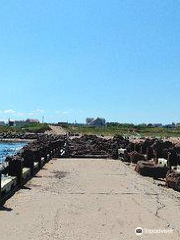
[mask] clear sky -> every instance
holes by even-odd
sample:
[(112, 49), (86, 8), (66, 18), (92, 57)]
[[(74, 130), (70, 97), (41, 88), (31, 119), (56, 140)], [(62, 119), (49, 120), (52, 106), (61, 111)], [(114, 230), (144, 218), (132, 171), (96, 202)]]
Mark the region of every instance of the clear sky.
[(141, 123), (146, 122), (180, 122), (180, 1), (174, 0), (38, 0), (0, 0), (0, 119), (7, 119), (40, 118), (45, 117), (45, 121), (51, 122), (56, 121), (85, 122), (86, 117), (103, 117), (110, 121)]

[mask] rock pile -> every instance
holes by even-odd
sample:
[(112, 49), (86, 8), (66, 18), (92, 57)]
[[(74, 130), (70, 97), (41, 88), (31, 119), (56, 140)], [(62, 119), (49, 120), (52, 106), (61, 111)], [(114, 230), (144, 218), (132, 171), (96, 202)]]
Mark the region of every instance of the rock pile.
[[(21, 149), (16, 155), (9, 157), (5, 158), (7, 159), (4, 161), (8, 163), (7, 167), (2, 170), (3, 175), (4, 174), (8, 174), (11, 176), (17, 176), (19, 180), (21, 178), (21, 174), (18, 173), (22, 171), (23, 167), (30, 168), (31, 174), (32, 176), (35, 172), (34, 165), (35, 162), (38, 162), (38, 169), (40, 169), (45, 162), (46, 162), (53, 157), (59, 157), (63, 156), (61, 151), (65, 144), (65, 140), (66, 140), (64, 136), (60, 136), (42, 135), (38, 136), (36, 140), (32, 142), (30, 142)], [(42, 164), (42, 158), (44, 159)]]
[(68, 157), (78, 158), (79, 157), (97, 157), (108, 158), (111, 156), (112, 152), (112, 141), (101, 138), (94, 135), (85, 135), (79, 138), (68, 139), (67, 144), (66, 153)]
[(132, 163), (136, 163), (141, 160), (145, 160), (145, 156), (144, 155), (139, 153), (135, 151), (133, 151), (129, 153), (130, 160)]
[(118, 148), (122, 147), (126, 147), (124, 146), (127, 145), (127, 140), (126, 140), (120, 136), (116, 136), (112, 139), (108, 139), (100, 137), (98, 137), (95, 135), (84, 135), (84, 136), (77, 138), (68, 139), (66, 149), (66, 155), (67, 157), (78, 158), (82, 158), (80, 157), (87, 158), (91, 158), (89, 157), (98, 158), (109, 158), (118, 159)]
[[(130, 140), (117, 135), (112, 138), (97, 137), (96, 135), (70, 136), (38, 134), (32, 135), (13, 136), (24, 139), (25, 137), (30, 138), (35, 140), (30, 142), (25, 146), (22, 149), (18, 154), (12, 157), (7, 157), (6, 162), (8, 162), (8, 166), (3, 171), (3, 173), (7, 173), (11, 176), (15, 176), (19, 185), (23, 184), (24, 176), (32, 176), (47, 162), (53, 157), (56, 158), (105, 158), (118, 159), (120, 154), (124, 155), (121, 160), (136, 164), (135, 170), (143, 176), (149, 176), (155, 178), (166, 178), (167, 185), (177, 190), (180, 190), (180, 175), (175, 168), (180, 162), (180, 145), (168, 141), (164, 141), (156, 139), (145, 139), (138, 141)], [(166, 163), (166, 165), (162, 164)]]
[(142, 175), (142, 176), (146, 176), (153, 177), (155, 179), (161, 178), (165, 178), (168, 171), (168, 167), (155, 164), (153, 161), (138, 161), (135, 167), (135, 171)]
[(168, 172), (167, 176), (166, 177), (166, 182), (168, 187), (172, 188), (177, 191), (180, 191), (180, 173), (174, 172), (174, 171), (172, 172)]
[[(62, 150), (65, 146), (66, 138), (65, 136), (51, 135), (38, 135), (36, 141), (30, 142), (24, 147), (22, 149), (19, 153), (13, 156), (6, 158), (6, 166), (0, 173), (0, 187), (1, 185), (1, 174), (8, 174), (9, 181), (14, 183), (11, 185), (10, 194), (26, 182), (47, 162), (53, 157), (62, 157), (64, 153)], [(8, 196), (9, 192), (9, 187), (3, 189), (3, 193), (0, 189), (0, 204)]]
[(134, 141), (129, 142), (126, 146), (126, 151), (124, 151), (124, 159), (122, 160), (129, 162), (136, 163), (135, 169), (140, 175), (152, 177), (156, 179), (159, 178), (166, 178), (167, 186), (171, 187), (176, 190), (180, 191), (180, 144), (173, 143), (169, 141), (164, 141), (157, 139), (147, 139), (139, 141), (138, 142)]
[(37, 133), (0, 133), (0, 138), (1, 140), (8, 139), (20, 139), (25, 140), (23, 139), (32, 140), (30, 139), (34, 140), (39, 138), (39, 137), (44, 135), (45, 134)]

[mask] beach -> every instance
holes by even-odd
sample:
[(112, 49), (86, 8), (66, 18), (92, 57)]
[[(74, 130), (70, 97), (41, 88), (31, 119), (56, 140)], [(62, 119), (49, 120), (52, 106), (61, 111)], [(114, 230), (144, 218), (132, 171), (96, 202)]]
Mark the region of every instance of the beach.
[(180, 220), (179, 203), (180, 193), (176, 192), (171, 189), (166, 189), (163, 181), (156, 181), (150, 178), (145, 178), (134, 172), (133, 168), (117, 160), (89, 159), (53, 159), (43, 167), (35, 177), (33, 178), (11, 198), (7, 201), (0, 213), (0, 224), (1, 240), (19, 240), (23, 239), (34, 240), (54, 239), (73, 240), (81, 240), (103, 239), (101, 240), (137, 239), (135, 232), (135, 228), (140, 227), (148, 229), (168, 229), (174, 231), (170, 234), (143, 234), (140, 239), (167, 239), (176, 240), (180, 237), (179, 233), (180, 227), (179, 218)]

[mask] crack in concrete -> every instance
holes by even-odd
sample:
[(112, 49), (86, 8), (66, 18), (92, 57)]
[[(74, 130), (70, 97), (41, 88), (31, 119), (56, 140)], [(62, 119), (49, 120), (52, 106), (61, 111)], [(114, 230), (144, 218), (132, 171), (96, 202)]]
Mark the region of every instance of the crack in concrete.
[[(156, 196), (157, 209), (156, 210), (155, 216), (159, 218), (160, 218), (159, 213), (159, 211), (163, 209), (164, 207), (165, 209), (165, 205), (161, 202), (158, 194)], [(159, 205), (159, 206), (158, 207), (158, 205)]]

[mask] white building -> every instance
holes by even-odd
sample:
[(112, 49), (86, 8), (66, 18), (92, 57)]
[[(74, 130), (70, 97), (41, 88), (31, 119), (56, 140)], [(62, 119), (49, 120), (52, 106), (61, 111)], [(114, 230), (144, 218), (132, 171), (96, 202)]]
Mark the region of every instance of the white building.
[(105, 125), (106, 121), (104, 118), (100, 118), (99, 117), (95, 118), (88, 118), (86, 119), (86, 123), (87, 125), (101, 127)]

